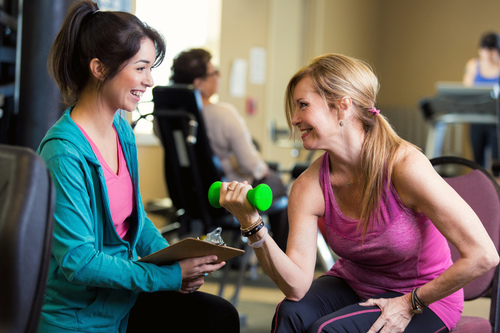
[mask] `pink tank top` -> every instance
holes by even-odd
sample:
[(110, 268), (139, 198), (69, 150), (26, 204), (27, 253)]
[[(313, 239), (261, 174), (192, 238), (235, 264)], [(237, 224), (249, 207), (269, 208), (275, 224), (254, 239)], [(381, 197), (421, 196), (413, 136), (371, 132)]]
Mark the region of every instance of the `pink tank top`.
[[(325, 200), (325, 213), (324, 218), (327, 235), (327, 241), (332, 250), (340, 257), (327, 274), (343, 278), (356, 292), (361, 299), (369, 298), (375, 295), (391, 291), (407, 294), (416, 288), (436, 278), (453, 263), (447, 241), (424, 214), (415, 212), (404, 205), (391, 181), (389, 191), (383, 190), (380, 210), (373, 225), (369, 229), (363, 243), (357, 220), (350, 219), (341, 212), (336, 202), (330, 182), (330, 169), (329, 156), (326, 152), (323, 157), (320, 174)], [(450, 330), (455, 326), (459, 319), (463, 308), (463, 289), (428, 306), (434, 311)]]
[(134, 208), (134, 191), (129, 171), (119, 139), (118, 134), (116, 134), (118, 153), (118, 173), (115, 173), (108, 165), (101, 154), (98, 148), (92, 140), (82, 128), (78, 126), (90, 144), (95, 154), (101, 165), (106, 182), (109, 203), (110, 205), (111, 217), (117, 233), (124, 240), (129, 241), (131, 236), (127, 233), (130, 227), (130, 217)]

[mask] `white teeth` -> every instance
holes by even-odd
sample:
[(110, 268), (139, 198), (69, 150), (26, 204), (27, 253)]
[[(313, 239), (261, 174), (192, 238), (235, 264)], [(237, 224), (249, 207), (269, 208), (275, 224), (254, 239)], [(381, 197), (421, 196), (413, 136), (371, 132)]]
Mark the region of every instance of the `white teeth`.
[(130, 93), (132, 93), (132, 94), (140, 98), (143, 96), (143, 92), (138, 91), (134, 91)]

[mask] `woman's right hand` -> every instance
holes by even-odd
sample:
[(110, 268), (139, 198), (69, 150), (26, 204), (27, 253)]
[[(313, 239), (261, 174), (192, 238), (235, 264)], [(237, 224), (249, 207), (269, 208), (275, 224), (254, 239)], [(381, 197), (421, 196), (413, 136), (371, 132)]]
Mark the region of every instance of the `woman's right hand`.
[(205, 276), (206, 276), (223, 267), (227, 262), (218, 262), (217, 256), (203, 256), (205, 257), (190, 258), (178, 261), (181, 267), (182, 277), (182, 284), (179, 292), (184, 293), (191, 293), (199, 289), (203, 285)]
[(226, 182), (221, 183), (220, 202), (221, 206), (228, 210), (239, 222), (244, 229), (259, 219), (259, 214), (256, 208), (251, 205), (247, 198), (247, 192), (253, 188), (247, 181), (241, 182), (234, 181), (230, 183)]

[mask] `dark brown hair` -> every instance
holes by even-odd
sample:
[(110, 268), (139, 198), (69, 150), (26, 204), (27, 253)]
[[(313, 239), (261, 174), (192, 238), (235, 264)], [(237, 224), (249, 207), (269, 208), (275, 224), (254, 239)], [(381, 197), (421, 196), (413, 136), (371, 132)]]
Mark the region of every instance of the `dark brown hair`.
[(489, 32), (484, 34), (483, 34), (480, 40), (479, 47), (482, 48), (486, 48), (490, 50), (496, 49), (500, 54), (500, 36), (495, 32)]
[(173, 83), (182, 84), (192, 84), (196, 78), (201, 78), (206, 76), (207, 72), (207, 66), (212, 57), (211, 53), (206, 50), (199, 48), (195, 48), (179, 53), (176, 57), (171, 68), (172, 74), (170, 79)]
[(155, 45), (156, 51), (156, 59), (153, 67), (160, 65), (165, 55), (165, 43), (162, 36), (158, 32), (141, 21), (134, 15), (126, 12), (110, 11), (100, 11), (96, 3), (89, 0), (81, 0), (76, 2), (70, 7), (59, 32), (52, 45), (48, 60), (48, 69), (58, 86), (65, 106), (75, 105), (90, 77), (90, 70), (89, 65), (92, 59), (97, 58), (106, 68), (105, 75), (100, 84), (99, 89), (106, 82), (115, 77), (123, 67), (140, 49), (141, 41), (145, 38), (151, 39)]

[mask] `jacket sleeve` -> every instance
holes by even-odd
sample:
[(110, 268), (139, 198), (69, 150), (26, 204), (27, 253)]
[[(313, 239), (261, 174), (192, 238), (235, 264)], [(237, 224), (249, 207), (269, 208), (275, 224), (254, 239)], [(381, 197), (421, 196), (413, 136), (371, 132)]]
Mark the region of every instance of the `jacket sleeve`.
[(137, 244), (137, 252), (139, 256), (143, 257), (150, 254), (160, 250), (168, 246), (169, 245), (165, 238), (162, 236), (156, 227), (150, 219), (145, 216), (145, 211), (143, 215), (143, 227), (139, 238)]
[[(166, 266), (156, 266), (152, 264), (141, 263), (131, 260), (125, 246), (120, 246), (110, 252), (108, 247), (105, 252), (102, 240), (103, 227), (102, 196), (96, 172), (79, 155), (77, 147), (66, 146), (56, 139), (45, 146), (41, 153), (51, 174), (56, 190), (56, 199), (53, 246), (52, 253), (67, 280), (73, 283), (106, 288), (121, 288), (131, 290), (149, 292), (163, 290), (178, 290), (182, 282), (181, 271), (178, 263)], [(58, 151), (65, 151), (64, 155), (56, 152)]]

